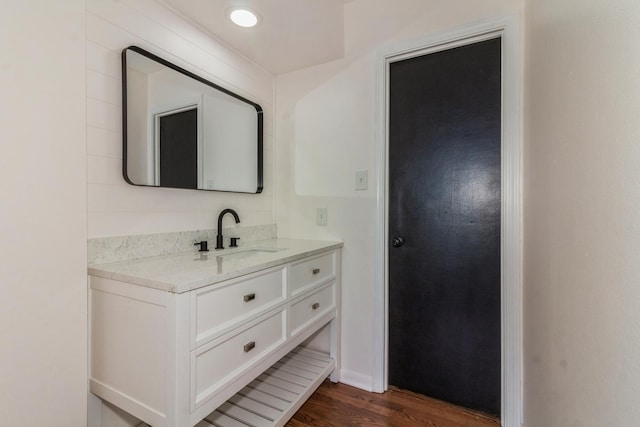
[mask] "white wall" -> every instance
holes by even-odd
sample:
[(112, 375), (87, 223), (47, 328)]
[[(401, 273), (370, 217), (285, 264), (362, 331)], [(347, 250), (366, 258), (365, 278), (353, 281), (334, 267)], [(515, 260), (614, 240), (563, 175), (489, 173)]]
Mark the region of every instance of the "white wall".
[[(87, 0), (87, 107), (88, 235), (93, 237), (216, 228), (217, 215), (222, 209), (230, 207), (238, 211), (243, 225), (274, 224), (273, 145), (273, 76), (219, 43), (154, 0), (123, 0), (117, 1)], [(258, 195), (137, 187), (126, 184), (122, 178), (121, 87), (120, 51), (130, 45), (137, 45), (262, 105), (265, 112), (264, 192)]]
[[(344, 240), (343, 263), (343, 381), (367, 389), (372, 388), (372, 332), (375, 246), (375, 153), (376, 51), (382, 46), (420, 37), (467, 23), (520, 13), (524, 0), (497, 0), (487, 1), (457, 0), (444, 2), (433, 0), (356, 0), (345, 5), (345, 59), (339, 60), (276, 77), (277, 193), (277, 220), (280, 236)], [(369, 170), (369, 190), (356, 192), (354, 172), (361, 170)], [(328, 227), (315, 226), (317, 207), (328, 207)]]
[(65, 2), (1, 1), (0, 10), (0, 201), (0, 424), (8, 426), (86, 426), (87, 376), (86, 203), (85, 91), (85, 0), (70, 0)]
[(588, 427), (637, 425), (640, 418), (638, 395), (640, 391), (640, 226), (640, 55), (640, 3), (636, 0), (529, 0), (527, 11), (527, 45), (525, 232), (525, 332), (525, 423), (527, 427)]

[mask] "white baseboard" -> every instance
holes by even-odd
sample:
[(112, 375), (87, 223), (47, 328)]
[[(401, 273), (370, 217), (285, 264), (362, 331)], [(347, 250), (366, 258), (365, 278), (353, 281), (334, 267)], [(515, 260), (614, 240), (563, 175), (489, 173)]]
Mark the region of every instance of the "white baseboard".
[(348, 370), (344, 368), (340, 370), (340, 382), (369, 392), (373, 392), (372, 381), (372, 377), (368, 375), (365, 375)]

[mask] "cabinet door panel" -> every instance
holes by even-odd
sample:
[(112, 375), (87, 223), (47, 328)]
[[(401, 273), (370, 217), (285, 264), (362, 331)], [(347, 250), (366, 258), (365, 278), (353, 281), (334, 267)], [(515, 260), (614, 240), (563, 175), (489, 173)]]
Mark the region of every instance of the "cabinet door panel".
[(248, 369), (263, 356), (286, 340), (286, 333), (284, 325), (285, 319), (285, 310), (278, 312), (247, 329), (218, 344), (205, 346), (193, 352), (192, 363), (192, 379), (195, 390), (195, 400), (192, 406), (197, 407), (209, 397), (220, 389), (227, 382)]
[(290, 267), (289, 278), (290, 294), (293, 296), (297, 295), (304, 291), (309, 289), (314, 286), (335, 277), (335, 252), (316, 257), (294, 264)]
[(316, 292), (291, 306), (290, 317), (290, 322), (291, 336), (295, 335), (318, 318), (335, 309), (335, 284)]
[(219, 335), (231, 326), (237, 326), (255, 315), (268, 310), (285, 301), (284, 274), (284, 269), (278, 269), (251, 278), (233, 282), (222, 287), (213, 286), (199, 290), (195, 293), (194, 302), (195, 318), (192, 328), (195, 332), (194, 341), (191, 350), (198, 347)]

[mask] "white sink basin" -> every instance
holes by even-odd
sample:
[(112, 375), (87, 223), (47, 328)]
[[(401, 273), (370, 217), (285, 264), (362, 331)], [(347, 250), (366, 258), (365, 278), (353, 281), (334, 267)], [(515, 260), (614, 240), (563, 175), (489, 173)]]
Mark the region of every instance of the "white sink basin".
[(249, 258), (258, 255), (277, 252), (283, 250), (283, 248), (247, 248), (249, 249), (240, 250), (228, 254), (222, 255), (218, 255), (218, 258), (227, 259), (240, 259)]

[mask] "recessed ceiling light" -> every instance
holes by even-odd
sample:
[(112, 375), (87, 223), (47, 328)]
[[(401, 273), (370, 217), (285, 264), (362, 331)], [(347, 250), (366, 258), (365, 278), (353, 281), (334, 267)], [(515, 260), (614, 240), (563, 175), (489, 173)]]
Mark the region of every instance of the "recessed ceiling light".
[(256, 26), (259, 22), (259, 18), (257, 14), (247, 9), (232, 9), (228, 15), (232, 22), (239, 26), (247, 28)]

